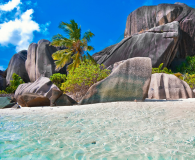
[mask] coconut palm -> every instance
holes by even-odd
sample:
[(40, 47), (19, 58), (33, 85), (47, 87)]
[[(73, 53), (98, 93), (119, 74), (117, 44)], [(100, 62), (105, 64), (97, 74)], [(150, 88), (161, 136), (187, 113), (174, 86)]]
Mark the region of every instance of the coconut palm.
[[(52, 54), (52, 57), (55, 61), (56, 66), (56, 70), (58, 70), (65, 66), (65, 64), (72, 62), (68, 67), (67, 69), (69, 70), (74, 69), (79, 66), (81, 62), (83, 59), (82, 55), (87, 51), (90, 51), (94, 49), (93, 47), (88, 45), (88, 43), (94, 35), (90, 30), (84, 33), (83, 37), (81, 39), (81, 27), (78, 27), (78, 24), (73, 20), (71, 20), (70, 23), (66, 23), (62, 22), (60, 23), (59, 28), (63, 29), (67, 36), (67, 38), (62, 36), (61, 34), (56, 34), (58, 35), (53, 36), (51, 45), (55, 46), (56, 47), (61, 47), (66, 48), (61, 50), (60, 50)], [(87, 53), (88, 57), (95, 63), (96, 63), (94, 59)]]

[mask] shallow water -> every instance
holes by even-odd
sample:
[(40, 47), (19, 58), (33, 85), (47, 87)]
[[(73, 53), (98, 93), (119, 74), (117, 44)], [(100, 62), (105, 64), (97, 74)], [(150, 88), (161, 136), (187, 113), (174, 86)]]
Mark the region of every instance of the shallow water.
[(120, 159), (137, 160), (147, 159), (150, 160), (173, 160), (171, 159), (178, 160), (183, 159), (187, 160), (195, 159), (195, 133), (194, 112), (189, 112), (187, 117), (183, 118), (167, 118), (167, 113), (166, 109), (160, 108), (142, 108), (136, 109), (125, 107), (115, 107), (111, 106), (108, 108), (102, 107), (83, 109), (79, 111), (74, 111), (67, 113), (37, 113), (12, 115), (0, 114), (0, 159), (13, 160), (21, 159), (26, 160), (34, 159), (38, 160), (63, 159), (73, 159), (85, 160), (89, 159), (116, 160)]

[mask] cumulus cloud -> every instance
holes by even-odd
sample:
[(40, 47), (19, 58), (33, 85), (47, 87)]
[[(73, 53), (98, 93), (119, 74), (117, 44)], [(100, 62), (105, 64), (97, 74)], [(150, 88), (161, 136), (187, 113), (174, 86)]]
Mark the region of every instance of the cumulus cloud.
[(0, 7), (0, 10), (5, 11), (11, 11), (15, 8), (21, 3), (20, 0), (11, 0), (13, 1), (9, 1), (8, 3), (2, 5), (1, 3)]
[[(15, 46), (17, 52), (21, 50), (28, 49), (29, 44), (32, 42), (33, 38), (33, 34), (35, 31), (39, 32), (44, 35), (45, 35), (49, 34), (48, 29), (49, 26), (51, 22), (48, 22), (44, 24), (39, 24), (35, 21), (33, 20), (33, 16), (34, 10), (32, 9), (26, 9), (26, 6), (31, 6), (32, 8), (32, 3), (31, 1), (24, 1), (24, 3), (20, 2), (22, 0), (12, 0), (5, 4), (0, 4), (0, 15), (2, 15), (0, 21), (0, 46), (4, 46), (8, 47), (10, 44)], [(36, 5), (38, 3), (33, 3), (34, 4)]]
[(33, 32), (36, 31), (40, 31), (39, 26), (39, 24), (32, 20), (33, 9), (29, 9), (21, 15), (20, 19), (11, 20), (2, 24), (0, 24), (0, 44), (4, 46), (11, 44), (16, 46), (16, 50), (17, 52), (24, 49), (27, 49), (30, 42), (32, 41), (33, 37)]
[(49, 25), (50, 27), (51, 22), (50, 21), (44, 24), (41, 24), (40, 27), (41, 33), (45, 35), (48, 35), (49, 34), (48, 29)]

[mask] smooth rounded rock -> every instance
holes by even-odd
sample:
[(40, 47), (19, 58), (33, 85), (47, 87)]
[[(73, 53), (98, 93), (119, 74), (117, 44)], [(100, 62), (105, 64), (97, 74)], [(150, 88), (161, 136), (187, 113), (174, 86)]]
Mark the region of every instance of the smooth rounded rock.
[(151, 59), (149, 58), (138, 57), (134, 58), (131, 58), (125, 61), (118, 66), (109, 76), (102, 80), (96, 83), (90, 87), (86, 94), (83, 98), (79, 103), (80, 104), (84, 104), (101, 103), (106, 102), (127, 101), (144, 101), (147, 96), (151, 76), (152, 68)]
[(195, 97), (192, 90), (188, 84), (184, 81), (175, 76), (176, 75), (161, 73), (156, 73), (151, 75), (151, 81), (148, 93), (148, 98), (151, 99), (165, 99), (169, 100), (174, 99), (178, 99), (183, 98), (181, 99), (193, 98)]

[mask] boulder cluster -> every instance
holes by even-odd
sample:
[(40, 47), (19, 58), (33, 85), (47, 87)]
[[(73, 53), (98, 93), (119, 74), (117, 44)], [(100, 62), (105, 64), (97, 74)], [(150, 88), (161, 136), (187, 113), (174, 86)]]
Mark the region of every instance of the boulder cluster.
[[(195, 55), (195, 9), (192, 8), (182, 3), (176, 3), (174, 4), (160, 4), (156, 6), (143, 6), (130, 13), (127, 19), (124, 37), (122, 41), (114, 45), (108, 47), (92, 56), (98, 64), (104, 64), (112, 72), (108, 77), (92, 85), (84, 96), (78, 101), (63, 93), (48, 79), (52, 74), (57, 73), (68, 74), (66, 69), (67, 65), (59, 71), (55, 71), (55, 63), (51, 56), (55, 52), (61, 48), (50, 46), (49, 40), (41, 40), (37, 43), (30, 44), (28, 51), (23, 50), (13, 56), (5, 72), (0, 71), (0, 90), (3, 90), (10, 82), (13, 73), (17, 74), (24, 80), (25, 84), (21, 84), (16, 90), (14, 98), (10, 99), (6, 97), (0, 101), (4, 102), (4, 107), (10, 106), (10, 103), (15, 105), (16, 101), (20, 106), (62, 106), (78, 104), (82, 105), (87, 104), (108, 102), (121, 101), (143, 101), (147, 98), (164, 99), (194, 98), (194, 93), (187, 83), (173, 75), (162, 73), (152, 74), (152, 67), (158, 67), (162, 62), (164, 67), (170, 68), (174, 71), (176, 67), (184, 61), (186, 57)], [(3, 104), (0, 105), (2, 109)]]

